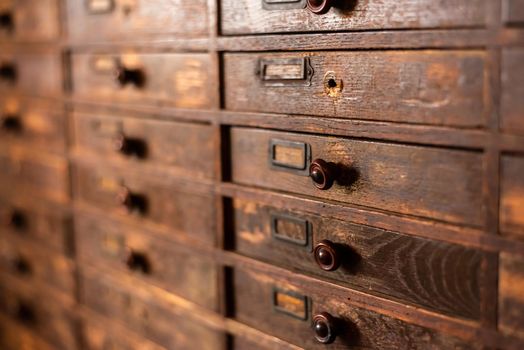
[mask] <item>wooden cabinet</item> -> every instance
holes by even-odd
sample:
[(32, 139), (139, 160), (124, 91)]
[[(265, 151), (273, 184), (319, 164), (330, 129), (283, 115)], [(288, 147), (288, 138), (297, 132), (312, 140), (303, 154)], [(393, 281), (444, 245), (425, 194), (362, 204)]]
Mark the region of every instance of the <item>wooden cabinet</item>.
[(128, 350), (469, 349), (524, 350), (524, 41), (524, 0), (0, 0), (0, 349)]

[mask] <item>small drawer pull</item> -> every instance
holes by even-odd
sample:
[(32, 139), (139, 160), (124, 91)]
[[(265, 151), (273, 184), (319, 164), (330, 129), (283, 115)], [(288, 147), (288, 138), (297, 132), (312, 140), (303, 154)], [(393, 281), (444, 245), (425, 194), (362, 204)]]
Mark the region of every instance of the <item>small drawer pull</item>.
[(0, 79), (12, 83), (16, 82), (17, 76), (17, 70), (15, 64), (5, 63), (1, 65), (0, 66)]
[(335, 244), (328, 240), (323, 240), (315, 246), (313, 254), (316, 262), (321, 269), (325, 271), (334, 271), (338, 269), (340, 265), (340, 257)]
[(315, 159), (310, 165), (309, 170), (309, 174), (315, 186), (316, 187), (321, 190), (327, 190), (331, 188), (337, 176), (337, 170), (334, 164), (325, 161), (321, 159)]
[(132, 138), (128, 137), (123, 133), (118, 133), (112, 140), (113, 149), (118, 152), (124, 155), (129, 156), (134, 156), (138, 158), (145, 158), (147, 151), (147, 145), (145, 141), (137, 138)]
[(14, 309), (13, 315), (15, 319), (24, 324), (29, 325), (34, 325), (37, 319), (35, 310), (34, 310), (33, 306), (26, 302), (22, 300), (17, 300)]
[(5, 131), (8, 132), (14, 133), (18, 133), (22, 131), (22, 125), (20, 117), (16, 115), (4, 115), (0, 117), (0, 128)]
[(29, 261), (22, 256), (18, 255), (19, 256), (14, 257), (12, 261), (11, 262), (12, 268), (15, 273), (19, 275), (28, 276), (26, 275), (31, 275), (32, 271), (32, 267)]
[(138, 271), (146, 275), (151, 273), (151, 264), (149, 259), (146, 254), (139, 252), (133, 250), (128, 248), (126, 251), (124, 260), (126, 265), (130, 270), (134, 271)]
[(12, 31), (14, 28), (14, 22), (12, 13), (9, 11), (3, 11), (5, 12), (0, 12), (0, 28), (4, 29), (8, 31)]
[(18, 231), (23, 231), (27, 228), (28, 224), (28, 220), (26, 214), (20, 210), (16, 209), (12, 209), (6, 214), (4, 219), (5, 225), (6, 226), (14, 229)]
[(139, 88), (144, 86), (146, 79), (145, 74), (143, 70), (138, 68), (134, 69), (127, 68), (121, 65), (116, 68), (115, 74), (115, 78), (117, 82), (120, 86), (124, 87), (129, 84), (131, 84)]
[(122, 187), (117, 193), (116, 198), (117, 204), (124, 208), (128, 213), (137, 212), (144, 215), (147, 211), (147, 199), (142, 195), (133, 193), (126, 187)]
[(335, 1), (336, 0), (307, 0), (307, 9), (311, 12), (315, 14), (320, 15), (327, 13), (331, 8)]
[(323, 312), (318, 314), (313, 317), (313, 328), (315, 339), (319, 342), (323, 344), (330, 344), (335, 340), (336, 336), (336, 319), (327, 312)]

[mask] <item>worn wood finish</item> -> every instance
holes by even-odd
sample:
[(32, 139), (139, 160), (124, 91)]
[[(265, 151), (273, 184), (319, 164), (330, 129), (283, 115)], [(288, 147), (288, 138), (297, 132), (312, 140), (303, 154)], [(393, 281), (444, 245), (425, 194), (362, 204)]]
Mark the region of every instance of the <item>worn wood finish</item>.
[(524, 170), (524, 157), (515, 155), (506, 155), (501, 158), (501, 180), (500, 227), (502, 234), (510, 235), (520, 239), (524, 239), (524, 182), (521, 175)]
[[(211, 79), (214, 68), (208, 54), (200, 53), (135, 53), (131, 50), (122, 49), (100, 50), (93, 52), (74, 52), (71, 57), (72, 79), (74, 96), (87, 100), (96, 101), (108, 101), (129, 104), (150, 104), (160, 106), (172, 106), (180, 108), (211, 108), (216, 104), (217, 98), (214, 88), (215, 84)], [(122, 87), (115, 77), (115, 71), (122, 68), (135, 72), (139, 72), (141, 83), (136, 86), (130, 82)]]
[(52, 350), (53, 347), (41, 339), (32, 332), (24, 327), (10, 320), (7, 316), (0, 314), (0, 345), (3, 349), (14, 350), (18, 349), (31, 350)]
[[(329, 348), (339, 349), (360, 348), (389, 349), (402, 348), (408, 347), (412, 349), (443, 348), (481, 348), (480, 344), (467, 343), (450, 336), (410, 324), (360, 308), (347, 306), (344, 301), (329, 297), (329, 291), (324, 295), (305, 295), (290, 282), (274, 279), (268, 275), (236, 269), (234, 273), (235, 299), (235, 318), (247, 324), (279, 337), (292, 343), (310, 349), (324, 347), (315, 341), (311, 324), (312, 316), (320, 312), (328, 312), (339, 321), (339, 335), (335, 341)], [(296, 293), (297, 297), (305, 296), (307, 300), (306, 319), (299, 319), (277, 310), (273, 307), (273, 288), (277, 288), (281, 291), (288, 293)], [(290, 308), (295, 306), (296, 299), (289, 299), (285, 305)]]
[(206, 0), (195, 0), (190, 2), (179, 0), (140, 0), (136, 1), (116, 0), (89, 0), (85, 1), (68, 1), (68, 16), (75, 19), (69, 26), (70, 38), (78, 42), (93, 42), (136, 39), (141, 38), (150, 41), (154, 35), (166, 34), (184, 37), (203, 37), (208, 35), (208, 25), (207, 18), (208, 14)]
[[(482, 224), (481, 184), (479, 175), (482, 171), (482, 155), (475, 152), (471, 152), (347, 139), (239, 128), (231, 128), (232, 181), (240, 184), (257, 186), (296, 193), (353, 204), (401, 213), (478, 226)], [(303, 166), (306, 171), (311, 160), (318, 158), (335, 163), (340, 176), (331, 189), (324, 191), (316, 189), (309, 177), (300, 170), (287, 170), (283, 167), (270, 167), (271, 154), (270, 145), (271, 140), (291, 141), (312, 146), (310, 160), (306, 159)], [(302, 160), (301, 155), (294, 155), (292, 160), (287, 163)]]
[(524, 102), (522, 98), (524, 94), (524, 49), (519, 48), (507, 49), (502, 52), (502, 66), (501, 79), (502, 83), (501, 110), (501, 127), (505, 132), (523, 134), (524, 132)]
[(44, 248), (40, 245), (30, 243), (24, 239), (16, 239), (13, 237), (2, 236), (0, 240), (0, 269), (5, 273), (9, 273), (29, 283), (35, 283), (45, 284), (63, 293), (70, 298), (74, 298), (75, 288), (75, 278), (74, 280), (75, 267), (74, 262), (67, 258), (54, 252)]
[[(161, 225), (173, 229), (173, 234), (186, 236), (211, 245), (215, 245), (214, 228), (215, 210), (210, 186), (187, 179), (164, 176), (160, 173), (143, 172), (139, 173), (130, 169), (124, 169), (106, 165), (93, 169), (89, 163), (81, 164), (77, 163), (73, 170), (75, 193), (76, 198), (92, 205), (109, 213), (115, 214), (132, 222)], [(126, 191), (136, 198), (135, 206), (130, 208), (123, 205), (121, 195), (122, 191)]]
[(25, 99), (18, 96), (1, 96), (0, 101), (0, 131), (1, 143), (6, 145), (11, 144), (25, 145), (40, 149), (41, 148), (56, 153), (65, 153), (67, 144), (66, 139), (67, 134), (65, 112), (61, 104), (45, 99)]
[[(481, 261), (483, 254), (477, 251), (459, 246), (406, 236), (402, 234), (307, 214), (300, 212), (284, 210), (250, 201), (234, 199), (235, 237), (235, 247), (238, 252), (270, 263), (305, 272), (311, 275), (366, 292), (396, 299), (460, 317), (478, 319), (480, 310), (479, 285)], [(342, 262), (337, 271), (325, 272), (315, 262), (313, 249), (321, 240), (328, 240), (333, 243)]]
[(215, 175), (213, 164), (214, 143), (215, 139), (211, 125), (145, 120), (141, 119), (97, 114), (93, 115), (74, 113), (74, 128), (76, 147), (81, 151), (93, 154), (101, 154), (108, 160), (115, 161), (130, 160), (139, 164), (159, 166), (172, 168), (193, 178), (213, 179)]
[[(224, 54), (226, 108), (233, 110), (315, 115), (345, 118), (419, 123), (424, 124), (466, 126), (473, 127), (485, 124), (486, 103), (485, 56), (481, 51), (363, 51), (359, 52), (310, 52), (300, 53)], [(305, 59), (309, 60), (312, 77), (303, 81), (297, 80), (304, 68), (298, 67)], [(299, 60), (290, 64), (289, 59)]]
[(500, 264), (499, 287), (499, 327), (504, 333), (513, 335), (524, 339), (524, 330), (522, 326), (524, 322), (524, 296), (522, 293), (524, 286), (524, 259), (510, 254), (501, 254)]
[(305, 8), (305, 1), (288, 1), (290, 9), (284, 9), (276, 1), (260, 0), (222, 0), (221, 5), (222, 20), (221, 27), (224, 34), (270, 33), (279, 32), (309, 32), (344, 30), (382, 29), (433, 28), (478, 27), (486, 24), (486, 0), (467, 1), (463, 0), (451, 2), (446, 0), (432, 1), (403, 0), (392, 3), (378, 0), (355, 0), (338, 2), (327, 14), (319, 16), (311, 13)]
[(81, 299), (84, 303), (95, 311), (105, 316), (115, 319), (124, 324), (133, 331), (167, 348), (188, 349), (219, 349), (223, 338), (223, 334), (193, 321), (189, 318), (175, 314), (168, 308), (150, 294), (144, 291), (138, 292), (122, 286), (107, 277), (97, 276), (89, 276), (83, 272), (81, 281), (82, 287)]
[(5, 41), (28, 42), (32, 43), (37, 42), (45, 42), (58, 39), (60, 35), (59, 8), (60, 4), (59, 0), (4, 0), (0, 2), (0, 13), (8, 17), (10, 22), (0, 28), (0, 41)]
[(0, 148), (0, 193), (4, 196), (30, 196), (41, 195), (55, 201), (65, 203), (69, 197), (68, 167), (67, 162), (64, 158), (50, 154), (36, 154), (34, 150), (27, 151), (27, 149), (11, 147), (10, 149)]
[(218, 269), (214, 261), (189, 250), (180, 248), (177, 244), (169, 243), (166, 239), (153, 236), (148, 232), (127, 226), (116, 221), (94, 216), (78, 216), (75, 225), (78, 257), (83, 263), (110, 267), (123, 273), (133, 274), (146, 282), (160, 286), (169, 291), (210, 309), (216, 310), (218, 303), (218, 291), (217, 281)]
[(0, 54), (0, 66), (13, 68), (15, 72), (13, 79), (0, 78), (0, 91), (2, 94), (14, 91), (31, 96), (54, 97), (61, 95), (63, 86), (62, 61), (60, 55), (56, 52), (49, 50), (33, 51), (28, 49), (15, 52), (8, 50), (3, 50)]
[(524, 21), (524, 5), (521, 0), (502, 0), (502, 14), (504, 23), (508, 25), (521, 25)]

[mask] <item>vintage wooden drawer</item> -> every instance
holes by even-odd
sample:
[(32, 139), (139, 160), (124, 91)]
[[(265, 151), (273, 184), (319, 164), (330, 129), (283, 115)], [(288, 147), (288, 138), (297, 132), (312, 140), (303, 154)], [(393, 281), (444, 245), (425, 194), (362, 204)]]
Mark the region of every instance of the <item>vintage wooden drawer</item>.
[(206, 0), (181, 1), (163, 0), (138, 0), (134, 1), (122, 0), (85, 0), (83, 1), (68, 1), (68, 14), (71, 19), (69, 30), (71, 36), (76, 42), (93, 41), (102, 41), (128, 39), (136, 40), (138, 38), (151, 39), (151, 36), (161, 34), (188, 37), (203, 37), (208, 35), (208, 13)]
[(214, 72), (216, 68), (212, 63), (210, 55), (202, 53), (129, 53), (125, 51), (100, 53), (73, 53), (71, 60), (74, 95), (79, 98), (99, 102), (116, 102), (130, 104), (151, 104), (184, 108), (210, 108), (216, 104), (216, 84)]
[[(429, 0), (403, 0), (391, 2), (378, 0), (354, 1), (276, 0), (221, 0), (221, 6), (222, 20), (221, 25), (223, 34), (252, 34), (257, 33), (339, 31), (356, 30), (444, 28), (463, 27), (477, 27), (486, 25), (486, 0), (459, 0), (452, 2), (444, 0), (433, 1)], [(329, 2), (334, 6), (323, 6)]]
[(0, 314), (0, 346), (2, 349), (13, 350), (51, 350), (54, 348), (39, 338), (33, 333), (22, 326), (11, 320), (6, 316)]
[(9, 200), (5, 198), (0, 197), (0, 231), (2, 235), (19, 236), (32, 241), (38, 244), (42, 243), (58, 252), (68, 255), (71, 255), (73, 237), (72, 236), (72, 219), (68, 210), (60, 206), (51, 204), (44, 201), (34, 201), (34, 198), (20, 199), (13, 198)]
[(308, 293), (296, 288), (291, 281), (277, 280), (266, 274), (241, 270), (234, 270), (235, 318), (244, 323), (279, 338), (307, 349), (325, 348), (324, 344), (331, 343), (328, 348), (339, 349), (368, 348), (377, 349), (392, 349), (405, 348), (407, 343), (411, 349), (471, 349), (481, 349), (480, 345), (458, 339), (448, 335), (414, 325), (349, 304), (345, 301), (329, 296), (329, 290), (321, 295)]
[(144, 290), (139, 291), (134, 288), (127, 287), (105, 277), (83, 274), (82, 281), (82, 300), (88, 307), (104, 316), (110, 317), (119, 322), (126, 325), (130, 330), (169, 349), (201, 349), (220, 350), (222, 346), (224, 335), (220, 332), (197, 323), (184, 312), (176, 309)]
[(213, 179), (215, 175), (214, 162), (214, 143), (215, 139), (211, 125), (179, 122), (160, 121), (102, 115), (92, 115), (75, 113), (74, 118), (76, 141), (76, 148), (98, 155), (102, 154), (105, 158), (114, 160), (131, 159), (144, 164), (149, 164), (169, 167), (183, 174), (191, 174), (191, 177)]
[(241, 184), (280, 190), (410, 215), (478, 226), (483, 225), (482, 186), (483, 159), (482, 154), (476, 152), (370, 141), (243, 128), (231, 128), (232, 181)]
[(524, 338), (524, 296), (522, 292), (524, 285), (524, 257), (513, 255), (506, 253), (502, 253), (500, 257), (499, 292), (499, 327), (501, 331), (507, 334), (522, 338)]
[(520, 25), (524, 24), (524, 2), (521, 0), (503, 0), (502, 5), (503, 20), (506, 24), (511, 25)]
[(32, 151), (14, 147), (7, 149), (0, 149), (0, 192), (4, 197), (25, 195), (30, 196), (40, 195), (46, 196), (50, 199), (61, 202), (65, 202), (69, 196), (69, 190), (68, 167), (66, 159), (50, 154), (36, 154)]
[(483, 253), (457, 245), (429, 240), (375, 228), (298, 212), (285, 211), (247, 200), (234, 199), (235, 235), (235, 247), (238, 252), (273, 264), (300, 271), (358, 290), (426, 308), (454, 316), (475, 319), (480, 318), (480, 284)]
[(140, 277), (144, 282), (156, 285), (193, 302), (208, 308), (216, 310), (218, 306), (218, 268), (213, 260), (208, 257), (199, 254), (192, 248), (169, 242), (162, 238), (140, 229), (125, 225), (116, 221), (100, 217), (87, 215), (77, 215), (75, 223), (75, 230), (77, 238), (77, 253), (82, 262), (111, 268), (117, 271), (133, 274)]
[(0, 94), (4, 95), (6, 91), (12, 92), (15, 91), (26, 95), (39, 96), (61, 96), (63, 84), (62, 65), (61, 56), (57, 53), (40, 51), (28, 52), (27, 51), (14, 53), (4, 52), (0, 53)]
[(502, 234), (513, 236), (520, 239), (524, 239), (524, 180), (521, 175), (524, 171), (524, 155), (512, 155), (506, 154), (501, 156), (500, 212), (500, 230)]
[(167, 350), (167, 349), (150, 341), (144, 339), (140, 339), (137, 335), (130, 332), (122, 332), (116, 333), (109, 323), (110, 322), (91, 319), (85, 319), (82, 323), (82, 331), (83, 349), (88, 350), (101, 350), (105, 349), (126, 350)]
[(75, 291), (74, 267), (74, 262), (63, 256), (44, 248), (40, 245), (36, 244), (30, 244), (27, 240), (10, 238), (3, 236), (0, 240), (0, 268), (4, 273), (8, 273), (30, 283), (36, 283), (45, 284), (73, 298)]
[(57, 40), (60, 34), (59, 5), (59, 0), (2, 0), (0, 3), (0, 41), (12, 41), (35, 42)]
[(0, 283), (0, 312), (6, 314), (12, 319), (25, 326), (53, 345), (55, 349), (59, 349), (68, 350), (77, 348), (75, 316), (65, 308), (64, 303), (45, 293), (34, 286), (27, 286), (20, 288), (19, 286), (7, 285), (3, 277)]
[(62, 105), (53, 101), (42, 99), (23, 99), (19, 97), (0, 96), (0, 136), (3, 143), (18, 143), (28, 145), (37, 149), (43, 149), (55, 152), (64, 153), (66, 148), (66, 127), (65, 112)]
[(502, 54), (501, 93), (501, 128), (506, 132), (524, 134), (524, 99), (521, 97), (524, 96), (524, 49), (521, 48), (505, 49)]
[(108, 213), (113, 213), (137, 220), (141, 223), (145, 221), (169, 227), (174, 230), (175, 234), (209, 244), (214, 245), (216, 241), (214, 233), (216, 216), (214, 196), (210, 185), (206, 185), (179, 178), (162, 177), (144, 172), (137, 173), (129, 169), (124, 169), (106, 166), (94, 170), (89, 164), (78, 164), (75, 168), (75, 179), (76, 197), (87, 203)]
[(373, 51), (266, 53), (228, 53), (224, 55), (225, 98), (226, 108), (232, 110), (314, 115), (318, 116), (441, 125), (475, 127), (485, 124), (487, 83), (485, 53), (481, 51), (428, 51)]

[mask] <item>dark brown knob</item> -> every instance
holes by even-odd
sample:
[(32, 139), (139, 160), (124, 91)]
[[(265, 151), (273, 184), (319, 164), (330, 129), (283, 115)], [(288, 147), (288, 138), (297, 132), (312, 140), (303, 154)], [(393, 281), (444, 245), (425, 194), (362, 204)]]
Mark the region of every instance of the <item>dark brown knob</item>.
[(340, 259), (335, 245), (331, 241), (327, 240), (323, 240), (317, 244), (314, 249), (314, 257), (316, 262), (321, 269), (325, 271), (333, 271), (337, 269), (340, 265)]
[(307, 9), (313, 13), (319, 15), (324, 14), (328, 12), (332, 6), (334, 2), (334, 0), (307, 0)]
[(323, 344), (329, 344), (333, 342), (336, 337), (335, 320), (330, 314), (326, 312), (321, 312), (323, 313), (318, 314), (313, 317), (313, 328), (315, 336), (315, 339), (319, 342)]
[(21, 131), (22, 129), (22, 125), (21, 121), (19, 117), (15, 115), (5, 115), (0, 117), (0, 128), (5, 131), (10, 132), (17, 133)]
[(333, 165), (321, 159), (315, 159), (311, 164), (309, 170), (309, 174), (315, 186), (316, 187), (321, 190), (328, 190), (333, 184), (336, 177), (336, 170)]
[(140, 253), (128, 248), (126, 251), (124, 260), (126, 265), (129, 269), (133, 271), (138, 271), (148, 275), (151, 271), (151, 265), (149, 259), (146, 254)]
[(146, 144), (143, 140), (127, 137), (124, 133), (119, 133), (113, 138), (112, 142), (114, 150), (124, 155), (129, 156), (135, 156), (139, 158), (144, 158), (147, 152), (147, 148)]
[(22, 256), (18, 255), (18, 256), (14, 257), (11, 263), (13, 271), (17, 274), (22, 275), (30, 275), (32, 271), (32, 268), (30, 262)]
[(27, 227), (28, 221), (26, 215), (21, 211), (17, 209), (13, 209), (6, 214), (4, 219), (5, 225), (10, 227), (18, 231), (24, 231)]
[(29, 325), (36, 323), (36, 314), (32, 306), (28, 303), (22, 300), (18, 300), (15, 306), (13, 311), (14, 315), (13, 316), (20, 322)]
[(13, 16), (11, 12), (6, 11), (4, 12), (0, 12), (0, 28), (10, 31), (14, 29), (14, 25)]
[(13, 83), (16, 81), (17, 77), (17, 72), (16, 67), (12, 64), (6, 63), (8, 64), (4, 64), (0, 65), (0, 79)]
[(123, 66), (119, 66), (116, 71), (115, 76), (118, 83), (123, 87), (129, 84), (131, 84), (137, 87), (142, 87), (145, 82), (145, 76), (144, 72), (140, 69), (129, 69)]
[(136, 211), (143, 215), (146, 211), (147, 207), (147, 202), (144, 196), (137, 194), (131, 192), (127, 187), (123, 186), (117, 193), (116, 198), (117, 204), (124, 208), (129, 214)]

